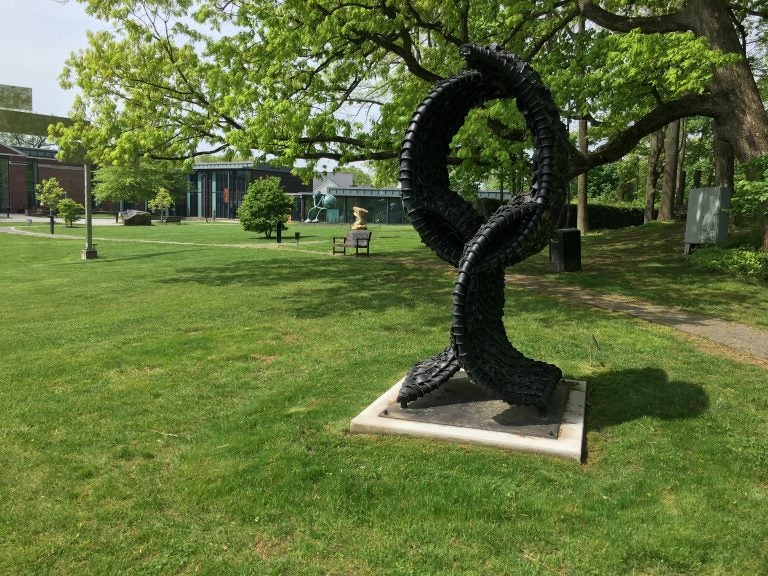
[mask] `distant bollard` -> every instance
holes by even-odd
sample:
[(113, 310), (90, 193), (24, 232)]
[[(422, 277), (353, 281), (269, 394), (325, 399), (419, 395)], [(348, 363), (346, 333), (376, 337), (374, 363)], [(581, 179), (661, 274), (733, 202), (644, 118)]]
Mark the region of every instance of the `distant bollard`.
[(296, 243), (298, 246), (300, 239), (300, 232), (295, 232), (295, 235), (294, 233)]
[(278, 220), (276, 226), (276, 241), (279, 245), (282, 241), (282, 231), (286, 228), (282, 220)]

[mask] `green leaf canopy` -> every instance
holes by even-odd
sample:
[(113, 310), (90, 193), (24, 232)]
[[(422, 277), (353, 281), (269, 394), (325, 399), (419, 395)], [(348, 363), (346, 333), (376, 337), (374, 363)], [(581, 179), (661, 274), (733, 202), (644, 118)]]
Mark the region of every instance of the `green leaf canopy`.
[[(611, 13), (589, 0), (439, 0), (238, 0), (82, 0), (90, 13), (109, 22), (114, 30), (89, 34), (89, 48), (71, 56), (61, 79), (65, 86), (78, 87), (83, 95), (75, 101), (72, 126), (59, 125), (52, 130), (64, 153), (86, 148), (92, 161), (104, 165), (129, 164), (139, 157), (177, 159), (226, 150), (290, 165), (302, 158), (309, 171), (318, 160), (329, 159), (344, 163), (362, 160), (390, 161), (381, 170), (391, 175), (402, 135), (411, 113), (432, 84), (462, 69), (457, 49), (464, 42), (496, 43), (530, 61), (543, 77), (567, 118), (586, 115), (591, 121), (589, 140), (599, 144), (586, 155), (573, 151), (573, 174), (622, 157), (646, 135), (678, 117), (704, 115), (721, 120), (724, 135), (742, 158), (768, 153), (768, 121), (740, 39), (741, 30), (763, 30), (766, 17), (757, 4), (727, 5), (720, 0), (610, 2)], [(472, 115), (454, 141), (453, 162), (475, 171), (501, 167), (510, 182), (525, 151), (524, 128), (512, 102), (492, 103)], [(577, 33), (576, 21), (583, 16), (589, 21), (583, 33)]]

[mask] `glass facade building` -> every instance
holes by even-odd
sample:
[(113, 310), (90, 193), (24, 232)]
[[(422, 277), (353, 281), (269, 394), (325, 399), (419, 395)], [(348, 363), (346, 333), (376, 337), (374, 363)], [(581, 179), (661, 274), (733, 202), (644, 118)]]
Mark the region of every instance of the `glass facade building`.
[(268, 166), (255, 166), (250, 162), (216, 162), (195, 164), (189, 180), (189, 187), (186, 197), (186, 203), (183, 216), (210, 219), (220, 218), (231, 219), (237, 218), (237, 211), (251, 181), (266, 177), (276, 177), (280, 179), (283, 188), (289, 195), (305, 192), (311, 195), (311, 185), (305, 184), (287, 168), (276, 168)]
[[(395, 224), (403, 224), (408, 222), (402, 206), (402, 194), (400, 189), (395, 189), (356, 187), (346, 188), (330, 187), (324, 192), (333, 196), (336, 200), (335, 208), (321, 211), (318, 216), (320, 221), (335, 224), (351, 224), (355, 220), (352, 209), (358, 207), (368, 210), (368, 223)], [(296, 205), (292, 216), (294, 220), (305, 220), (309, 211), (313, 208), (314, 202), (312, 194), (296, 194)]]

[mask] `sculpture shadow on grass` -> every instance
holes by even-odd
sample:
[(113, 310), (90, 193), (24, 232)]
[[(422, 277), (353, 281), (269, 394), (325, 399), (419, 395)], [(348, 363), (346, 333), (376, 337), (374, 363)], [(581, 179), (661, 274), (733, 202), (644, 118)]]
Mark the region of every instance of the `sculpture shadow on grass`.
[(700, 385), (689, 382), (676, 380), (670, 381), (666, 372), (660, 368), (648, 367), (649, 368), (618, 370), (595, 375), (588, 377), (588, 415), (586, 421), (587, 429), (597, 431), (645, 417), (657, 418), (663, 420), (673, 420), (694, 418), (706, 412), (709, 407), (709, 397)]

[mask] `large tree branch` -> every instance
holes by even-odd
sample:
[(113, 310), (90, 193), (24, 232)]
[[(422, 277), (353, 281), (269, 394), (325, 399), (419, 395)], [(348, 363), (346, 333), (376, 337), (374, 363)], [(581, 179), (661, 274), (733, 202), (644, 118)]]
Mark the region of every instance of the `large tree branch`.
[(177, 161), (181, 161), (200, 156), (215, 154), (228, 148), (229, 144), (223, 144), (211, 149), (192, 152), (191, 154), (179, 156), (171, 156), (150, 154), (150, 158), (154, 160)]
[[(411, 17), (418, 28), (435, 32), (443, 37), (449, 42), (457, 46), (459, 46), (467, 42), (464, 36), (468, 37), (468, 32), (465, 32), (467, 24), (466, 21), (459, 23), (459, 28), (462, 30), (460, 38), (446, 30), (444, 23), (440, 21), (434, 22), (430, 22), (426, 21), (414, 6), (412, 2), (409, 0), (405, 2), (405, 7), (409, 16)], [(466, 9), (468, 12), (468, 5)]]
[(326, 144), (342, 144), (363, 149), (367, 148), (367, 142), (358, 138), (335, 135), (327, 135), (319, 134), (312, 136), (302, 137), (297, 140), (298, 143), (303, 145)]
[(660, 105), (623, 131), (592, 151), (585, 155), (573, 148), (571, 152), (569, 177), (574, 177), (594, 167), (616, 161), (620, 159), (627, 154), (647, 135), (661, 128), (676, 119), (693, 116), (706, 116), (713, 117), (722, 112), (722, 104), (712, 94), (692, 94)]
[(415, 76), (433, 84), (443, 79), (442, 77), (423, 67), (411, 50), (396, 43), (396, 39), (401, 37), (399, 33), (387, 35), (357, 29), (350, 31), (360, 40), (366, 40), (372, 43), (390, 53), (395, 55), (401, 59), (411, 73)]
[[(391, 160), (397, 158), (400, 152), (384, 150), (382, 151), (374, 151), (362, 152), (355, 154), (350, 154), (338, 152), (322, 151), (315, 152), (313, 151), (308, 151), (302, 154), (301, 158), (307, 160), (333, 160), (339, 162), (349, 163), (374, 160), (374, 161), (385, 160)], [(279, 151), (274, 151), (274, 155), (279, 155)]]
[(591, 0), (574, 0), (581, 14), (589, 20), (602, 27), (615, 32), (628, 32), (634, 29), (638, 29), (644, 33), (659, 33), (680, 32), (692, 30), (690, 2), (686, 1), (684, 8), (679, 11), (657, 16), (628, 17), (609, 12), (597, 5)]
[(578, 8), (574, 8), (567, 13), (545, 34), (540, 37), (527, 51), (522, 60), (531, 61), (538, 53), (558, 32), (567, 27), (570, 22), (580, 14)]

